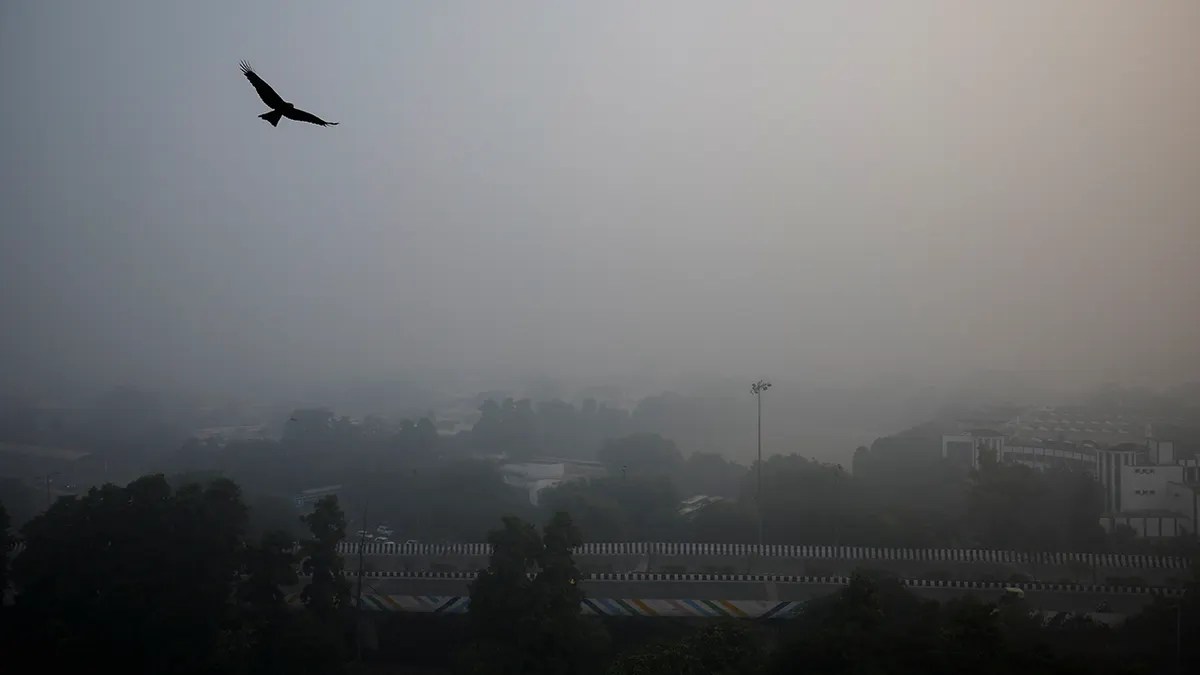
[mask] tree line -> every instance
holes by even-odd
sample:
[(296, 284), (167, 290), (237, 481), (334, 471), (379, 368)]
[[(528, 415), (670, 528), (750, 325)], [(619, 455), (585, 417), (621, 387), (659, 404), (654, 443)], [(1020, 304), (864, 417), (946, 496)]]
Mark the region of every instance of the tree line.
[[(761, 516), (767, 543), (919, 547), (967, 547), (1069, 551), (1175, 552), (1158, 544), (1133, 540), (1126, 531), (1106, 535), (1098, 526), (1102, 503), (1099, 487), (1086, 474), (991, 465), (969, 474), (940, 459), (940, 428), (931, 422), (879, 440), (855, 453), (853, 470), (791, 454), (771, 456), (762, 467), (763, 493), (758, 494), (758, 467), (736, 463), (715, 452), (685, 452), (670, 436), (638, 429), (667, 428), (686, 434), (687, 422), (708, 409), (695, 399), (666, 394), (644, 399), (631, 411), (586, 400), (580, 407), (556, 400), (535, 405), (528, 400), (483, 398), (475, 427), (454, 435), (439, 434), (434, 418), (417, 417), (390, 423), (375, 417), (356, 421), (323, 408), (294, 410), (282, 424), (279, 440), (192, 440), (158, 460), (155, 470), (198, 477), (225, 476), (241, 485), (252, 508), (249, 528), (254, 535), (279, 528), (294, 534), (299, 527), (290, 515), (289, 497), (304, 489), (339, 483), (349, 503), (372, 503), (372, 511), (396, 530), (398, 541), (482, 541), (498, 512), (534, 520), (567, 509), (596, 541), (642, 540), (753, 543)], [(528, 494), (505, 483), (496, 455), (515, 460), (539, 453), (601, 461), (608, 476), (566, 483), (541, 493), (539, 508), (530, 504)], [(6, 499), (18, 524), (28, 519), (42, 502), (41, 496), (17, 480), (0, 480), (0, 499)], [(688, 517), (679, 513), (681, 500), (701, 494), (725, 499)], [(145, 401), (135, 397), (111, 408), (126, 428), (142, 429), (130, 419)]]
[[(162, 475), (145, 476), (123, 487), (108, 484), (77, 498), (64, 498), (20, 528), (25, 549), (12, 560), (10, 575), (15, 592), (11, 606), (3, 608), (4, 654), (51, 662), (53, 671), (109, 666), (155, 673), (240, 673), (277, 672), (327, 673), (344, 661), (348, 588), (336, 546), (345, 537), (345, 520), (335, 499), (324, 500), (302, 519), (310, 533), (298, 543), (288, 534), (268, 531), (255, 540), (246, 535), (248, 509), (236, 484), (226, 479), (172, 486)], [(305, 611), (288, 611), (285, 592), (298, 585), (300, 571), (309, 579), (299, 591)]]
[[(1145, 552), (1179, 554), (1188, 541), (1152, 542), (1132, 539), (1127, 532), (1105, 533), (1098, 524), (1104, 503), (1100, 486), (1088, 474), (1063, 470), (1042, 471), (985, 460), (976, 472), (953, 466), (929, 449), (940, 440), (921, 428), (883, 439), (857, 453), (853, 474), (844, 467), (791, 454), (769, 456), (762, 465), (762, 494), (758, 494), (758, 465), (741, 465), (715, 453), (685, 453), (671, 440), (656, 433), (636, 433), (604, 440), (589, 458), (604, 466), (607, 476), (570, 480), (539, 492), (537, 508), (530, 503), (528, 491), (506, 484), (499, 460), (449, 453), (435, 433), (420, 432), (420, 421), (397, 431), (413, 441), (409, 446), (296, 441), (231, 443), (200, 454), (178, 467), (221, 473), (244, 485), (269, 524), (254, 524), (261, 529), (282, 519), (264, 515), (287, 510), (280, 497), (310, 486), (344, 484), (348, 500), (372, 504), (372, 511), (396, 530), (398, 540), (481, 542), (499, 512), (530, 519), (544, 518), (559, 510), (569, 511), (595, 541), (689, 541), (709, 543), (756, 543), (760, 516), (766, 543), (920, 548), (956, 547), (1040, 551)], [(697, 494), (723, 499), (693, 514), (681, 514), (681, 501)]]
[[(1181, 600), (1159, 600), (1115, 629), (1076, 616), (1045, 622), (1021, 598), (963, 598), (944, 604), (918, 598), (888, 575), (861, 569), (841, 591), (808, 602), (796, 619), (771, 625), (745, 621), (701, 622), (583, 616), (581, 576), (571, 552), (584, 541), (584, 532), (567, 512), (552, 513), (541, 528), (509, 515), (487, 535), (493, 549), (487, 566), (470, 586), (471, 603), (466, 618), (421, 615), (401, 629), (388, 613), (369, 623), (379, 627), (378, 646), (366, 641), (367, 625), (359, 621), (345, 564), (336, 547), (346, 536), (346, 519), (335, 496), (324, 498), (299, 519), (306, 532), (298, 543), (281, 531), (247, 536), (248, 511), (238, 486), (227, 479), (175, 484), (155, 474), (122, 486), (106, 485), (78, 498), (61, 500), (19, 530), (27, 546), (0, 574), (10, 576), (14, 592), (0, 610), (0, 645), (5, 665), (41, 662), (52, 671), (111, 668), (152, 673), (300, 673), (389, 672), (415, 662), (435, 664), (439, 672), (478, 675), (575, 674), (648, 675), (728, 673), (742, 675), (876, 673), (1161, 673), (1177, 665), (1189, 673), (1200, 664), (1200, 644), (1175, 640), (1200, 628), (1200, 567)], [(10, 537), (0, 505), (0, 537)]]

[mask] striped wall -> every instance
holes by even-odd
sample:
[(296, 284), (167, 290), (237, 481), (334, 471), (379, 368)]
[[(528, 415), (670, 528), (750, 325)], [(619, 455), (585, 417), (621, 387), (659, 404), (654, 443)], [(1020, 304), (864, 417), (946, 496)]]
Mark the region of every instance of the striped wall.
[[(581, 610), (583, 615), (623, 617), (700, 618), (729, 618), (767, 620), (785, 620), (797, 617), (804, 607), (804, 601), (698, 600), (587, 598), (582, 603)], [(470, 598), (465, 596), (422, 596), (363, 594), (363, 609), (370, 611), (406, 612), (444, 614), (466, 614), (469, 610)], [(1039, 611), (1033, 612), (1045, 623), (1067, 620), (1076, 615), (1065, 612)], [(1122, 615), (1111, 613), (1089, 613), (1081, 615), (1103, 623), (1114, 623), (1122, 619)], [(299, 593), (288, 597), (288, 603), (300, 604)]]
[[(877, 560), (1013, 564), (1084, 564), (1092, 567), (1186, 569), (1190, 566), (1184, 558), (1098, 553), (1021, 552), (984, 549), (925, 549), (780, 545), (766, 545), (760, 551), (757, 545), (727, 544), (626, 542), (622, 543), (589, 543), (576, 548), (575, 556), (640, 556), (649, 555), (672, 556), (761, 556), (806, 559)], [(371, 555), (426, 556), (488, 556), (491, 548), (489, 544), (372, 544), (365, 544), (365, 553)], [(338, 550), (345, 555), (358, 553), (358, 544), (344, 541)]]
[[(928, 549), (776, 545), (765, 545), (760, 553), (757, 545), (724, 544), (628, 542), (624, 543), (591, 543), (580, 546), (573, 552), (578, 556), (758, 556), (804, 559), (873, 560), (1010, 564), (1081, 565), (1128, 569), (1189, 569), (1189, 564), (1185, 558), (1101, 553), (1066, 553), (1044, 552), (1033, 553), (983, 549)], [(491, 554), (491, 546), (485, 543), (463, 544), (370, 544), (363, 546), (367, 555), (422, 556), (472, 556), (485, 557)], [(344, 555), (358, 554), (358, 543), (342, 542), (337, 550)], [(26, 544), (18, 541), (12, 550), (13, 555), (21, 552)]]
[[(1181, 588), (1033, 582), (1001, 582), (953, 580), (901, 579), (900, 584), (913, 589), (937, 589), (998, 592), (1008, 588), (1018, 588), (1028, 591), (1106, 594), (1158, 595), (1166, 597), (1182, 596), (1185, 591)], [(743, 575), (688, 573), (679, 574), (661, 573), (597, 573), (580, 575), (580, 581), (591, 583), (617, 582), (622, 583), (769, 583), (823, 585), (848, 585), (850, 576), (814, 576), (775, 574), (755, 574)], [(472, 581), (477, 577), (477, 572), (376, 572), (364, 571), (364, 578), (421, 580)]]
[(797, 615), (804, 603), (795, 601), (755, 601), (654, 599), (616, 599), (588, 598), (583, 601), (583, 613), (596, 615), (611, 616), (688, 617), (765, 619), (789, 619)]
[[(581, 610), (584, 615), (617, 616), (678, 617), (769, 619), (791, 619), (800, 611), (803, 602), (792, 602), (743, 600), (739, 601), (636, 599), (613, 599), (589, 598), (582, 602)], [(465, 596), (424, 596), (371, 594), (363, 593), (363, 606), (365, 610), (449, 614), (464, 614), (469, 610), (470, 598)], [(289, 603), (300, 604), (299, 594), (288, 596)]]

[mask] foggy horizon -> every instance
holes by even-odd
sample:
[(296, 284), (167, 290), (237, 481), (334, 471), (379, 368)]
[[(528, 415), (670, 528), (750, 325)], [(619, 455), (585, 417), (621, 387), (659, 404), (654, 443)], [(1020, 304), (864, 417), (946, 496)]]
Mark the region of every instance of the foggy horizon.
[[(1075, 1), (978, 5), (929, 1), (865, 8), (830, 2), (533, 4), (255, 3), (177, 7), (148, 2), (10, 4), (0, 11), (0, 74), (9, 95), (0, 100), (0, 203), (5, 204), (0, 232), (0, 385), (18, 389), (54, 383), (269, 391), (436, 371), (492, 382), (533, 377), (657, 386), (695, 376), (839, 383), (882, 377), (955, 380), (982, 371), (1021, 373), (1069, 386), (1112, 380), (1173, 382), (1200, 379), (1200, 192), (1199, 4), (1185, 0), (1143, 4)], [(326, 129), (284, 120), (276, 129), (255, 117), (267, 110), (237, 68), (243, 58), (285, 98), (341, 126)]]

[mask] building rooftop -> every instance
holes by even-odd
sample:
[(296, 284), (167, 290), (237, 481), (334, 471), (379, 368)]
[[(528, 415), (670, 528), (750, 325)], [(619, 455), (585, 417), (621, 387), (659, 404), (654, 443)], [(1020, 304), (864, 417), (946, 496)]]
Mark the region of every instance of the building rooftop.
[(327, 492), (336, 491), (342, 489), (342, 485), (338, 484), (336, 485), (332, 485), (315, 488), (306, 489), (301, 492), (302, 495), (313, 495)]
[(679, 515), (685, 517), (692, 516), (711, 505), (724, 500), (718, 496), (696, 495), (682, 501), (678, 510)]
[(8, 453), (27, 457), (68, 461), (74, 461), (91, 456), (91, 452), (61, 448), (22, 444), (0, 443), (0, 453)]
[(537, 463), (544, 464), (548, 463), (557, 464), (567, 464), (579, 466), (585, 466), (599, 468), (605, 468), (604, 464), (600, 462), (591, 460), (572, 459), (566, 458), (542, 457), (536, 457), (521, 463)]
[(1138, 518), (1145, 517), (1163, 517), (1190, 518), (1190, 516), (1179, 512), (1162, 509), (1142, 509), (1144, 510), (1124, 511), (1117, 513), (1110, 512), (1102, 514), (1102, 517)]
[(1001, 432), (985, 428), (980, 428), (978, 429), (971, 429), (966, 431), (965, 433), (976, 437), (998, 437), (1006, 435)]
[(1013, 437), (1006, 440), (1005, 447), (1010, 448), (1038, 448), (1080, 453), (1094, 456), (1099, 448), (1097, 444), (1089, 441), (1075, 442), (1050, 440), (1035, 438), (1030, 439)]

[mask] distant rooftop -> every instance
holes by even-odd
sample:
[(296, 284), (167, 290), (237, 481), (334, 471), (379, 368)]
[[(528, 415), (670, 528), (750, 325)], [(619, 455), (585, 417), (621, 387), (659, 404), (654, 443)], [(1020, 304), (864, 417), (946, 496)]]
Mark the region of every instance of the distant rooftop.
[(1097, 444), (1091, 441), (1082, 441), (1076, 442), (1051, 440), (1032, 438), (1008, 438), (1005, 444), (1007, 448), (1029, 448), (1048, 449), (1081, 453), (1094, 456), (1099, 448)]
[(565, 458), (543, 457), (539, 457), (528, 461), (531, 463), (561, 463), (602, 468), (606, 466), (602, 463), (597, 461)]
[(312, 495), (321, 493), (337, 491), (343, 488), (339, 483), (338, 485), (332, 485), (304, 490), (300, 493), (303, 495)]
[(1124, 511), (1117, 513), (1104, 513), (1101, 517), (1118, 518), (1165, 517), (1182, 518), (1191, 518), (1188, 514), (1162, 509), (1143, 509), (1145, 510), (1128, 511)]
[(724, 501), (722, 497), (716, 496), (696, 495), (682, 501), (678, 510), (679, 515), (685, 517), (691, 516), (713, 504)]
[(995, 437), (1004, 436), (1005, 434), (991, 429), (982, 428), (978, 429), (970, 429), (964, 433), (977, 437)]
[(7, 453), (29, 457), (67, 461), (75, 461), (89, 456), (93, 453), (84, 451), (60, 448), (20, 444), (0, 443), (0, 453)]

